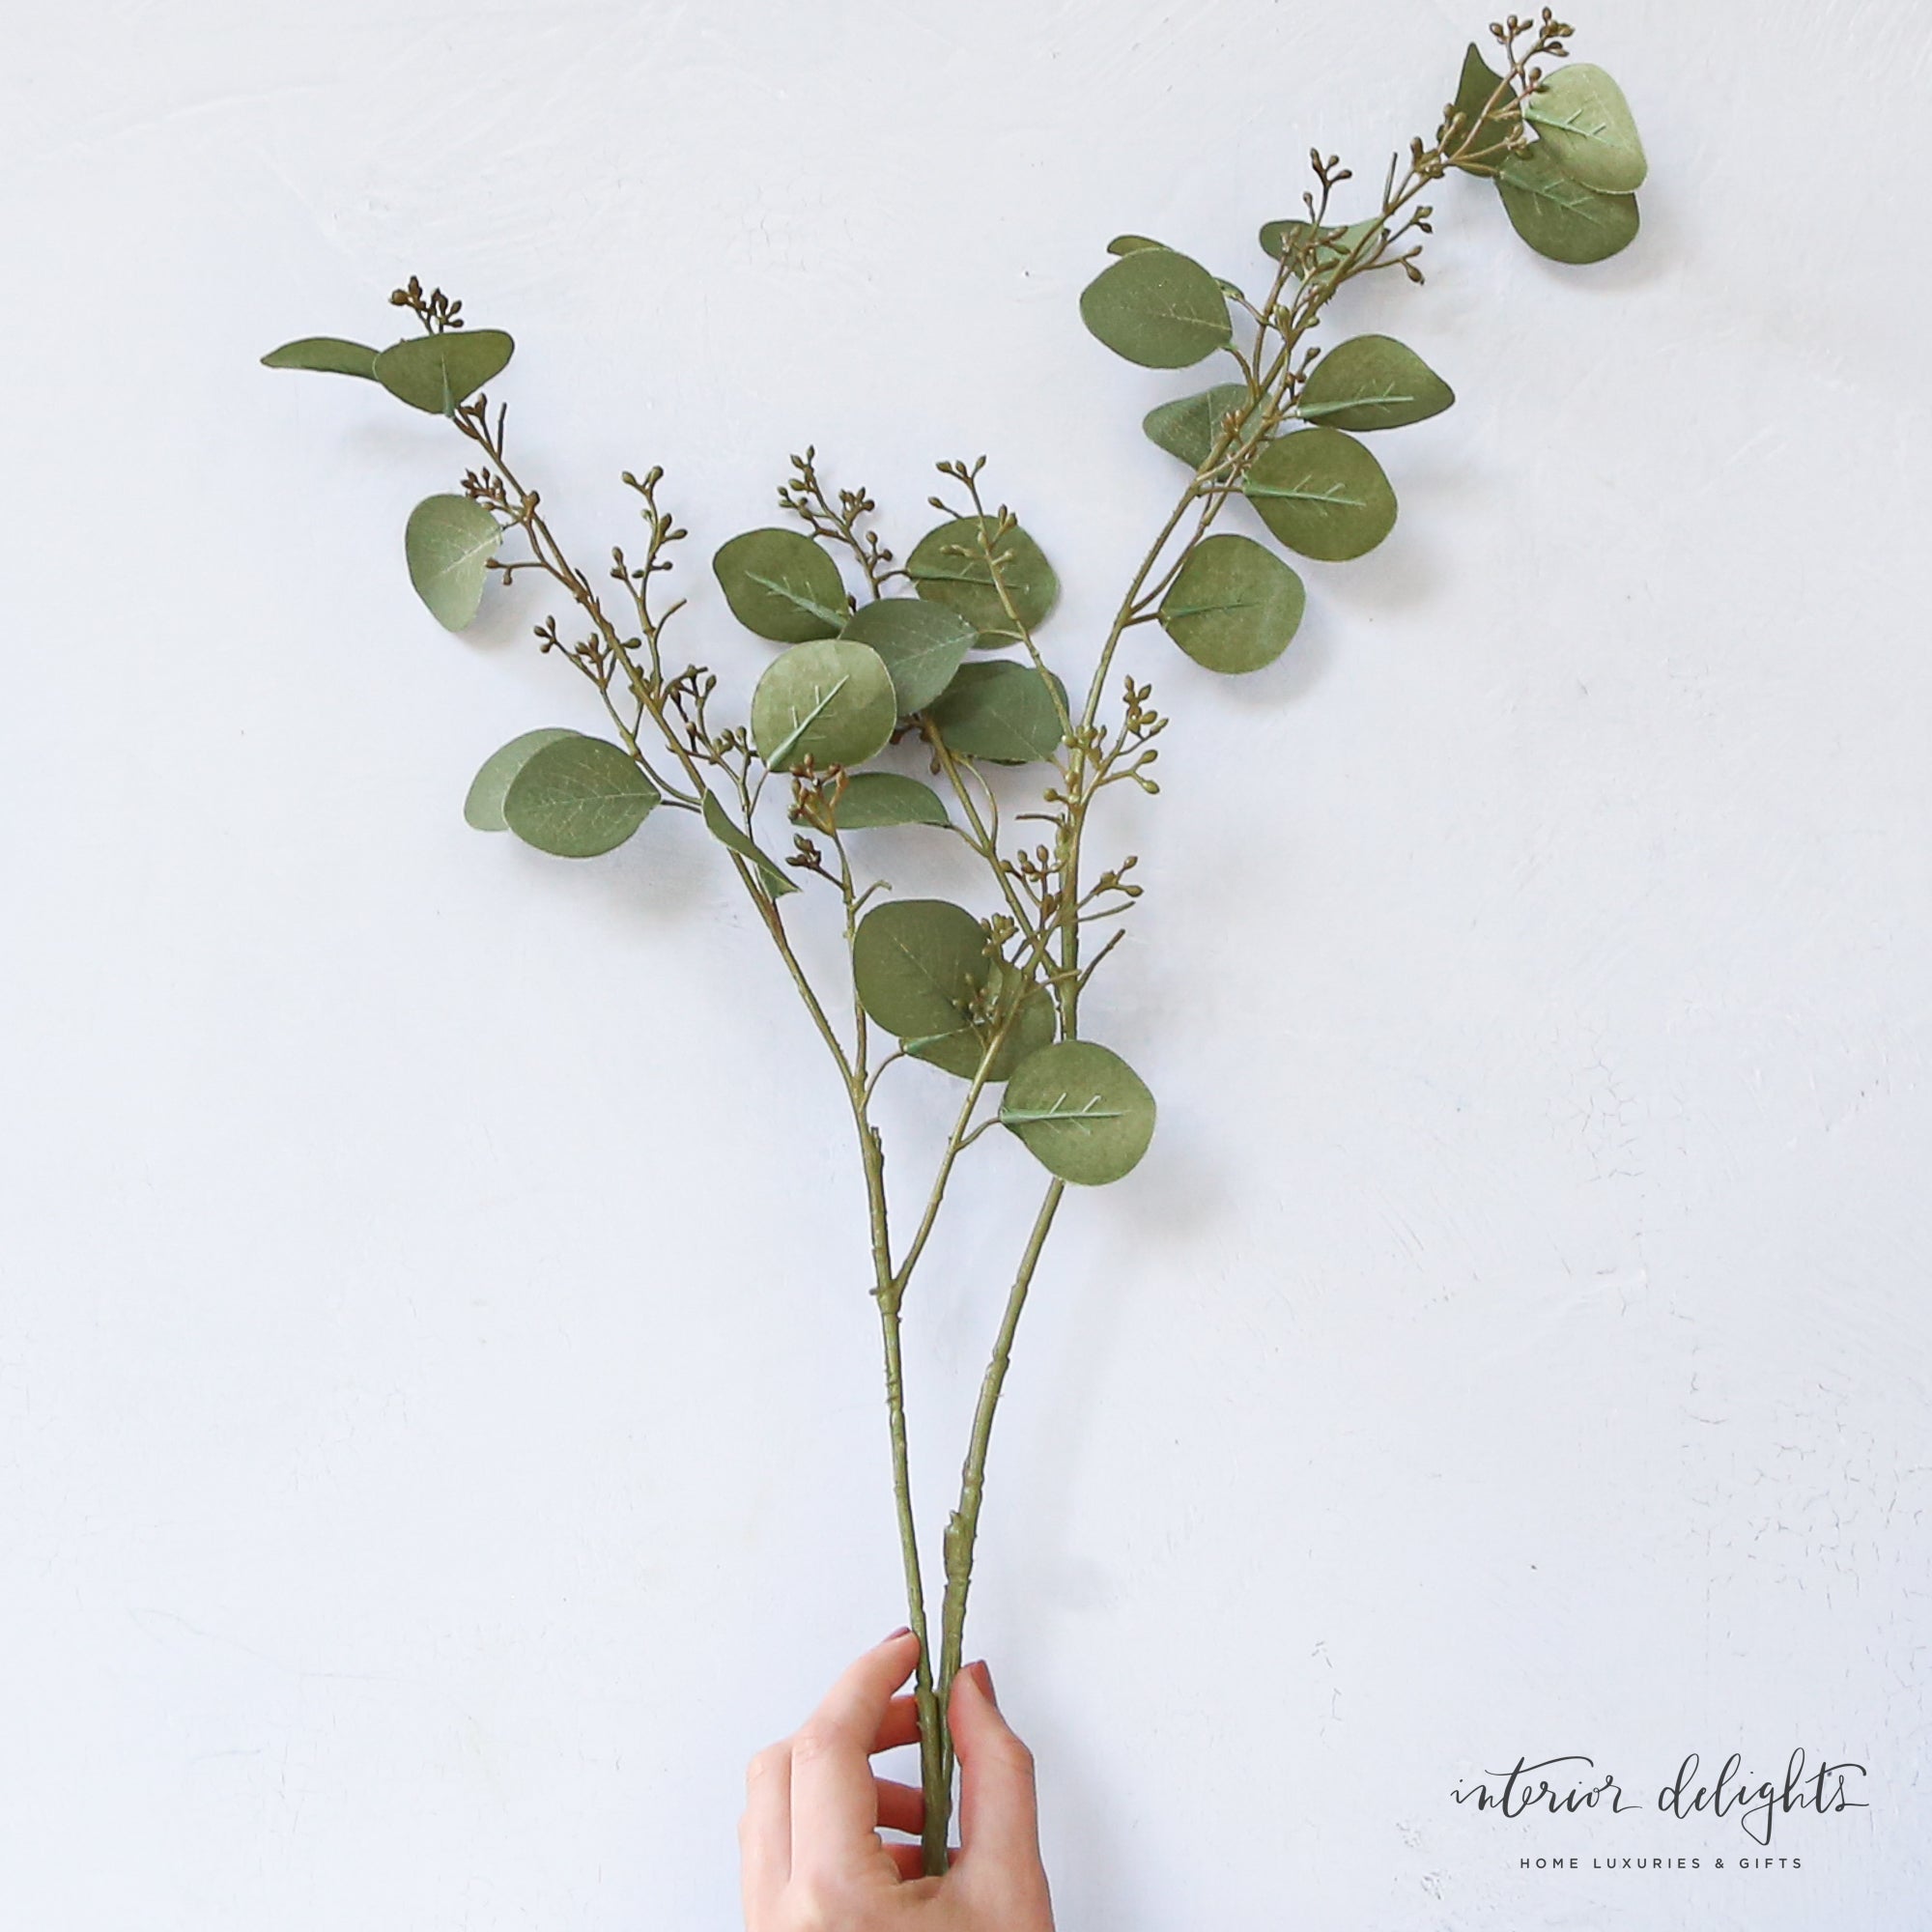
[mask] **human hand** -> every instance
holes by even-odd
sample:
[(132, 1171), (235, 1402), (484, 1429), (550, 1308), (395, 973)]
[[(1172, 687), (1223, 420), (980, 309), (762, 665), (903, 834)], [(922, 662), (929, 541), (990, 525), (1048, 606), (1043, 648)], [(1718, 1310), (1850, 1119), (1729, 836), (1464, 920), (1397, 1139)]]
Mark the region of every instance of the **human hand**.
[(1047, 1880), (1040, 1861), (1032, 1756), (998, 1711), (984, 1663), (971, 1665), (954, 1679), (948, 1715), (961, 1773), (961, 1845), (944, 1877), (923, 1877), (919, 1844), (886, 1844), (880, 1828), (919, 1834), (924, 1823), (922, 1790), (873, 1775), (869, 1756), (919, 1739), (914, 1697), (895, 1694), (916, 1666), (918, 1644), (911, 1633), (899, 1633), (851, 1664), (801, 1730), (753, 1759), (740, 1833), (742, 1887), (747, 1932), (894, 1932), (916, 1924), (924, 1932), (1053, 1932)]

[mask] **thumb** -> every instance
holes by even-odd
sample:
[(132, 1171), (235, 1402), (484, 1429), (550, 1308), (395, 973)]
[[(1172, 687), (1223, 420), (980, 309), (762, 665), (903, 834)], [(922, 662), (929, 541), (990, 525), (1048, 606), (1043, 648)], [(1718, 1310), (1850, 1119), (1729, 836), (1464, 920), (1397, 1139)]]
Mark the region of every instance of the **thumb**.
[(1004, 1719), (991, 1693), (991, 1680), (983, 1663), (974, 1663), (954, 1678), (948, 1714), (961, 1773), (961, 1863), (1015, 1875), (1039, 1869), (1037, 1799), (1033, 1754)]

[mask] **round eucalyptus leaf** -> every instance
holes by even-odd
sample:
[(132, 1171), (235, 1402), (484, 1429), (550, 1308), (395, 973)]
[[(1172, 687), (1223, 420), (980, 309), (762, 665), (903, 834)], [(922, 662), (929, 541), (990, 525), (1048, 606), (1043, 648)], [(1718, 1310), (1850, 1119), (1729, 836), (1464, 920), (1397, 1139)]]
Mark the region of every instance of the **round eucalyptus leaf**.
[[(1208, 460), (1222, 436), (1225, 417), (1237, 411), (1246, 415), (1246, 407), (1253, 402), (1245, 383), (1218, 384), (1205, 391), (1159, 405), (1143, 419), (1143, 431), (1154, 444), (1198, 470)], [(1259, 432), (1254, 429), (1236, 436), (1229, 454), (1253, 441)]]
[(854, 937), (852, 952), (854, 987), (868, 1017), (888, 1032), (906, 1040), (937, 1040), (955, 1034), (968, 1023), (969, 1009), (992, 971), (986, 931), (973, 915), (952, 902), (937, 899), (903, 899), (876, 905), (862, 918)]
[(1149, 368), (1180, 368), (1198, 362), (1232, 341), (1232, 327), (1225, 296), (1208, 270), (1190, 258), (1170, 248), (1141, 248), (1122, 256), (1092, 281), (1080, 298), (1081, 316), (1092, 333), (1123, 358)]
[(1060, 713), (1066, 699), (1057, 678), (1051, 687), (1033, 665), (1010, 662), (975, 663), (963, 667), (944, 695), (926, 712), (952, 753), (1015, 765), (1053, 758), (1065, 735)]
[(469, 825), (479, 831), (499, 832), (508, 829), (503, 808), (508, 787), (531, 756), (548, 745), (578, 734), (566, 727), (545, 727), (519, 735), (491, 755), (479, 769), (465, 799), (464, 817)]
[(976, 630), (963, 614), (945, 604), (914, 597), (881, 599), (860, 607), (845, 625), (842, 636), (872, 648), (885, 664), (893, 683), (898, 712), (902, 717), (923, 710), (944, 691), (976, 642)]
[(476, 617), (494, 554), (501, 539), (502, 530), (489, 510), (462, 496), (440, 495), (424, 499), (412, 512), (406, 527), (406, 558), (412, 584), (429, 611), (447, 629), (460, 632)]
[(1240, 534), (1210, 534), (1194, 549), (1162, 600), (1158, 614), (1162, 627), (1180, 649), (1208, 669), (1231, 674), (1254, 671), (1280, 658), (1296, 632), (1303, 613), (1306, 592), (1296, 572), (1262, 545)]
[(1581, 185), (1611, 195), (1633, 193), (1647, 177), (1647, 161), (1635, 122), (1620, 86), (1604, 69), (1586, 63), (1557, 67), (1522, 103), (1522, 116), (1536, 128), (1542, 149), (1563, 173)]
[(1120, 1179), (1137, 1165), (1151, 1142), (1155, 1124), (1155, 1102), (1148, 1088), (1120, 1056), (1091, 1041), (1071, 1040), (1046, 1045), (1017, 1065), (1008, 1084), (999, 1118), (1053, 1175), (1076, 1184), (1096, 1185)]
[(1288, 219), (1266, 222), (1261, 229), (1259, 239), (1263, 251), (1278, 261), (1295, 257), (1295, 272), (1302, 277), (1334, 267), (1350, 256), (1361, 243), (1378, 233), (1382, 225), (1378, 216), (1344, 226), (1318, 226), (1304, 219)]
[[(1057, 1028), (1053, 1000), (1044, 987), (1036, 987), (1024, 996), (988, 1065), (985, 1078), (988, 1085), (1006, 1082), (1022, 1060), (1052, 1041)], [(962, 1025), (953, 1032), (935, 1037), (906, 1040), (906, 1050), (911, 1057), (932, 1064), (963, 1080), (974, 1079), (999, 1032), (997, 1023), (983, 1021)]]
[(1614, 256), (1635, 240), (1640, 223), (1637, 202), (1633, 194), (1605, 194), (1576, 181), (1558, 168), (1539, 144), (1526, 153), (1506, 158), (1496, 177), (1497, 189), (1509, 218), (1518, 235), (1538, 254), (1566, 265), (1589, 265)]
[[(982, 550), (980, 517), (955, 518), (924, 534), (908, 556), (906, 568), (921, 597), (952, 608), (973, 624), (981, 648), (999, 648), (1017, 640), (1019, 634), (993, 581), (991, 565)], [(1015, 525), (995, 540), (989, 527), (985, 533), (1014, 613), (1029, 632), (1037, 628), (1051, 611), (1059, 595), (1058, 578), (1037, 544), (1022, 527)]]
[(1303, 420), (1355, 433), (1407, 425), (1439, 413), (1454, 404), (1454, 390), (1403, 343), (1387, 335), (1366, 334), (1344, 341), (1319, 357), (1297, 398), (1297, 412)]
[(865, 772), (849, 777), (834, 810), (834, 823), (839, 832), (914, 824), (946, 828), (951, 822), (945, 807), (937, 792), (924, 781), (891, 772)]
[(1298, 431), (1271, 441), (1251, 466), (1243, 490), (1274, 536), (1288, 548), (1317, 560), (1341, 561), (1360, 556), (1378, 545), (1395, 526), (1397, 498), (1380, 466), (1366, 446), (1341, 431), (1322, 427)]
[(891, 677), (879, 655), (864, 643), (829, 639), (794, 645), (773, 661), (755, 687), (751, 709), (752, 736), (761, 758), (774, 770), (796, 770), (810, 760), (815, 767), (855, 766), (877, 753), (891, 741), (898, 713)]
[(755, 635), (773, 641), (796, 643), (838, 635), (849, 620), (850, 605), (839, 571), (829, 554), (806, 534), (779, 526), (751, 531), (727, 541), (715, 554), (712, 566), (735, 617)]
[(528, 844), (558, 857), (588, 858), (610, 851), (629, 838), (660, 802), (660, 794), (623, 750), (608, 741), (570, 733), (533, 752), (505, 787), (501, 810), (508, 829)]
[(1520, 128), (1520, 110), (1513, 91), (1496, 99), (1505, 78), (1490, 68), (1476, 43), (1469, 43), (1452, 110), (1463, 119), (1452, 145), (1466, 152), (1469, 157), (1453, 163), (1466, 173), (1493, 174), (1501, 162), (1506, 145)]
[(1163, 248), (1168, 245), (1150, 238), (1131, 234), (1124, 234), (1113, 238), (1106, 245), (1106, 252), (1112, 256), (1121, 257), (1143, 250)]
[(428, 412), (447, 414), (500, 372), (511, 359), (515, 345), (507, 332), (491, 329), (448, 331), (407, 339), (378, 354), (373, 374), (385, 389), (409, 405)]
[(276, 369), (292, 369), (341, 374), (375, 380), (378, 352), (371, 347), (340, 338), (309, 337), (286, 343), (260, 358), (264, 366)]

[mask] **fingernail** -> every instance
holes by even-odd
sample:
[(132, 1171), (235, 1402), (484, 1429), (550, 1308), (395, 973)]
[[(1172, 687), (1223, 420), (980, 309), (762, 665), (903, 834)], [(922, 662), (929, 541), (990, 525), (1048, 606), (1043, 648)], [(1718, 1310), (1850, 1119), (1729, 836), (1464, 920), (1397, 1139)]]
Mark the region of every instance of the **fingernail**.
[(968, 1674), (972, 1675), (989, 1701), (998, 1709), (998, 1701), (990, 1671), (986, 1662), (982, 1659), (967, 1666)]
[(895, 1643), (912, 1634), (909, 1626), (901, 1626), (890, 1633), (886, 1638), (882, 1640), (881, 1647)]

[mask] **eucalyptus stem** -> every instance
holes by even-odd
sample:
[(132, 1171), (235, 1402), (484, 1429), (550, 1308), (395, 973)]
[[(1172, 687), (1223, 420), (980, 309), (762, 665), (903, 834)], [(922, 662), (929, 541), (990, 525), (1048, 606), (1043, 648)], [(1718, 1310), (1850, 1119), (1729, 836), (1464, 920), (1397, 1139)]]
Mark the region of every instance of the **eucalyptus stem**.
[[(1055, 977), (1064, 1038), (1077, 1038), (1079, 1000), (1089, 975), (1081, 972), (1080, 865), (1091, 802), (1107, 779), (1104, 760), (1096, 781), (1090, 781), (1094, 732), (1109, 675), (1122, 639), (1210, 530), (1260, 445), (1251, 425), (1257, 408), (1271, 428), (1296, 377), (1296, 352), (1339, 289), (1355, 275), (1371, 271), (1390, 250), (1391, 224), (1446, 167), (1465, 161), (1477, 151), (1478, 134), (1552, 36), (1546, 34), (1510, 70), (1475, 116), (1447, 122), (1445, 136), (1428, 150), (1417, 143), (1407, 171), (1398, 185), (1393, 163), (1372, 238), (1364, 237), (1328, 273), (1309, 275), (1284, 327), (1271, 324), (1293, 263), (1285, 253), (1259, 317), (1253, 359), (1236, 355), (1254, 400), (1218, 432), (1207, 458), (1182, 491), (1134, 572), (1097, 655), (1077, 726), (1060, 705), (1069, 757), (1057, 834), (1059, 970)], [(946, 1534), (939, 1699), (943, 1710), (963, 1658), (963, 1637), (992, 1432), (1020, 1320), (1065, 1185), (1057, 1178), (1047, 1190), (1009, 1293), (981, 1385), (954, 1512)], [(981, 552), (1005, 614), (1045, 675), (1032, 634), (1021, 618), (994, 550), (1000, 533), (989, 536), (975, 469), (966, 478), (980, 522)], [(1148, 584), (1196, 504), (1202, 506), (1190, 537), (1149, 595)], [(1309, 210), (1317, 228), (1325, 213), (1331, 175), (1316, 156), (1323, 199)], [(970, 809), (963, 784), (942, 743), (939, 753), (963, 808)], [(946, 1745), (946, 1794), (950, 1804), (954, 1756), (949, 1735)], [(1264, 368), (1263, 352), (1272, 327), (1280, 344)], [(1246, 463), (1230, 454), (1246, 446)]]
[[(980, 1392), (962, 1472), (960, 1500), (948, 1524), (945, 1542), (946, 1589), (943, 1605), (939, 1698), (944, 1709), (962, 1662), (964, 1630), (991, 1436), (1016, 1334), (1034, 1276), (1065, 1193), (1065, 1183), (1057, 1178), (1047, 1186), (1014, 1277)], [(945, 1747), (946, 1786), (949, 1803), (954, 1757), (949, 1732)]]
[(875, 1293), (879, 1309), (884, 1355), (895, 1500), (906, 1588), (909, 1624), (920, 1643), (914, 1690), (920, 1719), (921, 1783), (925, 1805), (924, 1861), (929, 1874), (945, 1871), (950, 1796), (949, 1730), (945, 1721), (945, 1706), (936, 1691), (909, 1463), (909, 1448), (904, 1391), (899, 1291), (890, 1287)]
[[(869, 1117), (866, 1012), (855, 997), (855, 1044), (849, 1057), (791, 945), (776, 901), (759, 885), (745, 859), (732, 853), (730, 862), (761, 919), (820, 1037), (841, 1076), (859, 1141), (866, 1188), (876, 1299), (881, 1322), (895, 1503), (906, 1587), (908, 1619), (921, 1646), (914, 1690), (921, 1719), (922, 1784), (938, 1834), (936, 1869), (943, 1870), (949, 1804), (948, 1736), (943, 1704), (936, 1694), (912, 1485), (904, 1391), (900, 1304), (905, 1284), (895, 1276), (891, 1254), (883, 1143)], [(634, 756), (648, 772), (649, 766), (633, 734), (610, 705), (608, 676), (599, 674), (599, 663), (613, 662), (626, 669), (641, 711), (650, 716), (700, 798), (709, 790), (695, 755), (673, 730), (659, 692), (635, 664), (583, 574), (574, 567), (540, 513), (538, 497), (519, 483), (504, 455), (500, 426), (493, 431), (485, 409), (458, 414), (458, 426), (479, 443), (518, 499), (517, 513), (537, 565), (566, 588), (594, 626), (608, 658), (573, 661), (591, 677)], [(848, 948), (853, 934), (853, 889), (841, 844), (839, 848)], [(656, 659), (657, 635), (641, 596), (637, 607)], [(958, 1151), (959, 1127), (949, 1144), (938, 1193)], [(867, 560), (868, 571), (879, 567), (875, 551)], [(740, 783), (742, 810), (752, 809)]]

